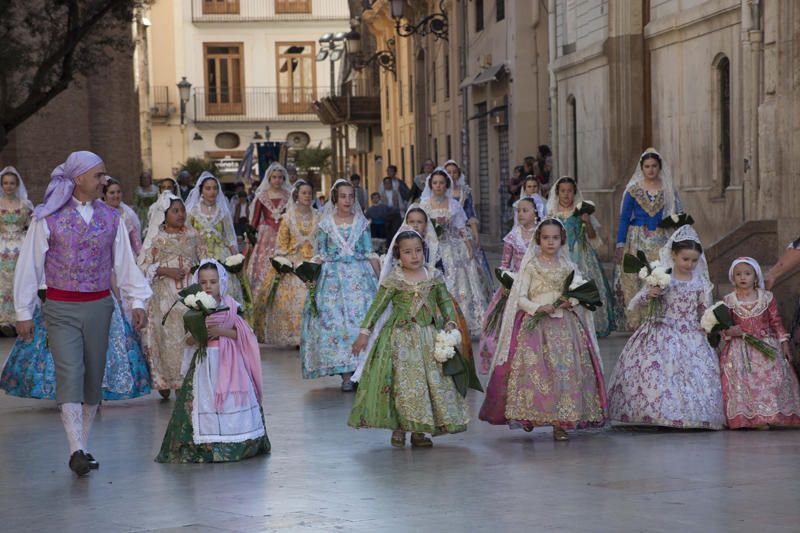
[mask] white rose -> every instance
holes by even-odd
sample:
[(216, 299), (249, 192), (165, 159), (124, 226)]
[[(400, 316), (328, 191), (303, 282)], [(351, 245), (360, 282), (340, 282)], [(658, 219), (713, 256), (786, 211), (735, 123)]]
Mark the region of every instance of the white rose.
[(190, 294), (184, 299), (184, 303), (187, 307), (196, 309), (197, 307), (196, 302), (197, 304), (197, 299), (195, 295), (194, 294)]
[(234, 254), (225, 259), (224, 262), (225, 266), (232, 267), (237, 266), (245, 261), (245, 257), (243, 254)]
[(197, 301), (205, 307), (206, 309), (211, 310), (216, 308), (217, 304), (216, 300), (209, 294), (205, 292), (198, 292), (197, 295)]
[(715, 305), (705, 311), (705, 312), (701, 318), (701, 326), (707, 333), (711, 333), (713, 330), (719, 323), (715, 315), (714, 316), (714, 311), (718, 305)]
[(660, 261), (656, 260), (651, 262), (650, 261), (649, 265), (652, 270), (654, 270), (660, 267), (661, 266)]
[(642, 280), (646, 280), (650, 274), (649, 273), (648, 269), (646, 267), (642, 267), (638, 273), (638, 277)]
[(570, 305), (571, 304), (573, 307), (577, 307), (580, 303), (578, 299), (574, 298), (569, 298)]
[(284, 266), (291, 268), (293, 265), (291, 261), (286, 258), (281, 256), (278, 256), (273, 258), (276, 262)]
[(678, 214), (674, 214), (670, 216), (670, 218), (673, 222), (677, 224), (678, 223), (680, 218)]
[(582, 208), (583, 202), (578, 202), (577, 206), (576, 204), (576, 209), (579, 210)]
[(595, 203), (591, 201), (587, 200), (585, 200), (581, 203), (585, 203), (593, 207), (595, 207)]

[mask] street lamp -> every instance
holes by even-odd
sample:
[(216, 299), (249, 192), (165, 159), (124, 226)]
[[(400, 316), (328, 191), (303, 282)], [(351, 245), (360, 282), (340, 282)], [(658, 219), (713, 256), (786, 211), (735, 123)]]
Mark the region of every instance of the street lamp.
[(327, 33), (322, 35), (318, 40), (321, 46), (320, 50), (316, 57), (316, 61), (323, 61), (328, 58), (331, 62), (330, 67), (330, 89), (332, 95), (335, 91), (335, 67), (334, 63), (342, 58), (344, 50), (336, 45), (345, 41), (347, 34), (346, 32), (338, 32), (336, 33)]
[(185, 118), (186, 104), (190, 98), (190, 92), (192, 85), (184, 76), (181, 81), (177, 83), (177, 87), (179, 92), (180, 104), (181, 104), (180, 109), (181, 114), (180, 117), (180, 123), (183, 127)]
[(373, 55), (366, 59), (362, 59), (361, 54), (361, 36), (358, 31), (353, 30), (346, 34), (346, 46), (348, 54), (351, 56), (351, 65), (354, 70), (361, 71), (369, 65), (375, 62), (381, 67), (392, 73), (396, 76), (396, 59), (393, 49), (395, 44), (394, 39), (389, 39), (386, 43), (390, 49), (377, 51)]
[(403, 23), (400, 21), (404, 18), (405, 0), (391, 0), (391, 15), (396, 23), (396, 33), (402, 37), (408, 37), (415, 34), (422, 36), (433, 34), (436, 39), (448, 40), (448, 19), (444, 4), (446, 0), (440, 0), (439, 5), (440, 12), (431, 14), (427, 16), (415, 24), (408, 22)]

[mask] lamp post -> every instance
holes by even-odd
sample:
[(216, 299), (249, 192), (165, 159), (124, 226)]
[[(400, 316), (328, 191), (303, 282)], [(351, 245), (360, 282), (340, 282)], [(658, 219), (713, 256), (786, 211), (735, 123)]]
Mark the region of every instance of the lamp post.
[[(347, 32), (338, 32), (336, 33), (327, 33), (321, 36), (318, 40), (321, 46), (320, 52), (316, 55), (316, 61), (330, 60), (330, 97), (336, 96), (335, 77), (335, 62), (343, 58), (345, 42), (347, 36)], [(338, 175), (338, 157), (337, 153), (338, 147), (336, 126), (331, 124), (331, 144), (334, 173)], [(336, 45), (342, 44), (341, 48)]]
[(380, 67), (393, 73), (396, 78), (396, 60), (394, 52), (395, 40), (390, 38), (387, 42), (388, 50), (379, 50), (369, 57), (365, 59), (362, 58), (361, 49), (361, 35), (357, 30), (352, 30), (345, 35), (347, 52), (350, 57), (351, 65), (354, 70), (360, 71), (376, 61)]
[(177, 83), (177, 87), (179, 92), (180, 104), (180, 122), (181, 126), (184, 126), (185, 114), (186, 108), (186, 104), (190, 98), (190, 92), (192, 85), (186, 78), (187, 77), (183, 76), (180, 82)]
[(404, 18), (405, 0), (390, 0), (391, 15), (397, 25), (395, 27), (397, 35), (404, 37), (408, 37), (415, 34), (422, 36), (433, 34), (436, 39), (448, 40), (448, 19), (444, 4), (444, 0), (440, 0), (439, 5), (440, 12), (431, 14), (414, 24), (407, 21), (404, 23), (400, 21)]

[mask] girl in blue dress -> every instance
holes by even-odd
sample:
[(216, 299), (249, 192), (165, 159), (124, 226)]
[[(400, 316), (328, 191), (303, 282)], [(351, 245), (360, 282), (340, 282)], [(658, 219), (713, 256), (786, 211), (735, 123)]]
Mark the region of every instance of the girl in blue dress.
[[(310, 292), (304, 309), (300, 350), (303, 378), (310, 379), (331, 375), (342, 375), (341, 389), (346, 392), (353, 391), (353, 384), (350, 379), (360, 360), (350, 349), (359, 334), (360, 325), (377, 291), (378, 256), (373, 252), (368, 220), (363, 215), (350, 182), (341, 179), (336, 181), (330, 192), (329, 199), (322, 211), (316, 237), (317, 255), (314, 260), (322, 265), (316, 284), (316, 294)], [(317, 314), (313, 314), (309, 299), (316, 298)]]
[(647, 256), (648, 261), (658, 260), (660, 250), (670, 237), (670, 230), (657, 227), (660, 221), (664, 218), (680, 212), (681, 208), (680, 198), (673, 184), (670, 168), (661, 155), (654, 148), (648, 148), (640, 157), (633, 176), (626, 187), (621, 206), (621, 211), (616, 245), (614, 285), (615, 299), (615, 320), (618, 331), (635, 331), (643, 321), (643, 310), (637, 306), (628, 310), (630, 302), (641, 288), (641, 282), (636, 274), (625, 274), (622, 270), (622, 262), (625, 252), (634, 255), (640, 250)]

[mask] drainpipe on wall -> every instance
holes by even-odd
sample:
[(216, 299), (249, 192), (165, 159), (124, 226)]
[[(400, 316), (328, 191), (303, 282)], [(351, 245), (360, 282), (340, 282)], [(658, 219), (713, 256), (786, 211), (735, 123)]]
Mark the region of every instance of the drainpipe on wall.
[[(550, 109), (551, 141), (552, 152), (556, 155), (555, 161), (560, 160), (559, 141), (558, 91), (558, 87), (556, 77), (554, 70), (554, 63), (556, 59), (556, 0), (548, 0), (548, 29), (549, 51), (549, 63), (548, 68), (550, 76)], [(554, 168), (554, 175), (558, 175), (555, 170)]]
[[(752, 191), (756, 194), (760, 187), (760, 174), (758, 136), (758, 108), (760, 103), (761, 83), (761, 71), (762, 67), (760, 59), (762, 43), (760, 0), (741, 0), (741, 21), (742, 63), (741, 67), (743, 74), (743, 127), (745, 134), (745, 144), (744, 148), (745, 160), (745, 174), (751, 176)], [(749, 180), (742, 179), (742, 217), (743, 221), (748, 219), (747, 213), (745, 191)], [(751, 218), (759, 218), (762, 211), (759, 198), (754, 197), (756, 209)]]

